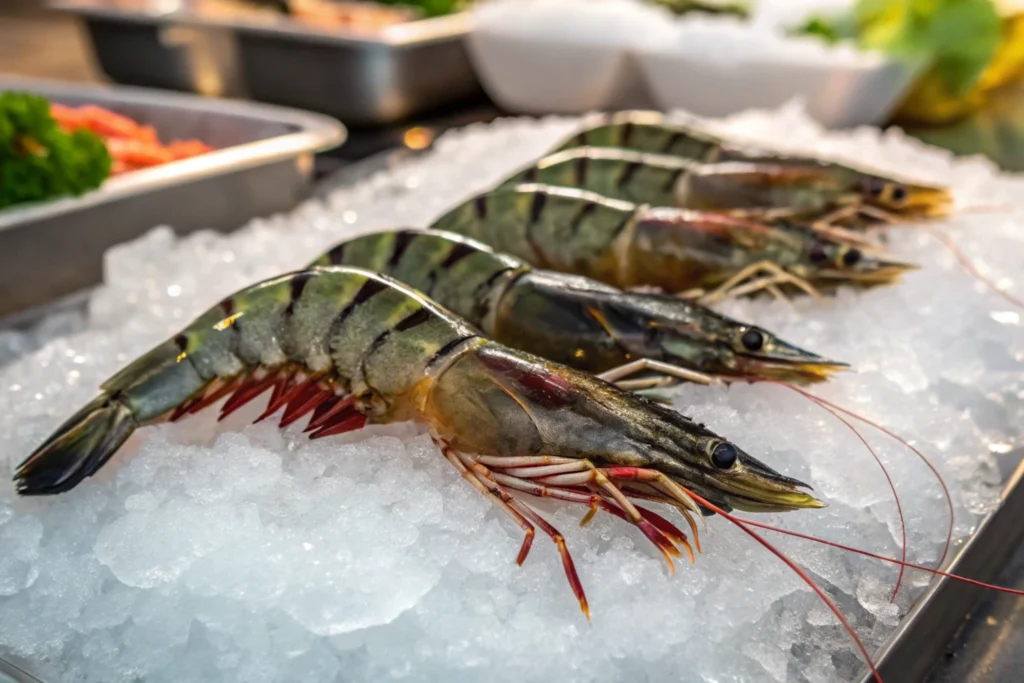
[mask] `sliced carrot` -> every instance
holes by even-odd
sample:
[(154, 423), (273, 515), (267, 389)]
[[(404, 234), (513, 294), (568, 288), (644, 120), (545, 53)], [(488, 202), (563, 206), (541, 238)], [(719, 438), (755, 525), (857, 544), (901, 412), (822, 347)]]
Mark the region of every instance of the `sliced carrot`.
[(159, 165), (173, 161), (174, 157), (169, 150), (155, 145), (137, 140), (115, 138), (106, 141), (109, 152), (113, 158), (133, 165), (142, 167)]
[(91, 130), (100, 135), (114, 137), (136, 139), (140, 137), (140, 125), (129, 118), (94, 105), (86, 105), (79, 108), (79, 112), (85, 117)]
[(95, 105), (86, 105), (76, 108), (53, 103), (51, 107), (51, 114), (60, 127), (67, 132), (85, 128), (103, 138), (113, 160), (111, 176), (202, 155), (214, 151), (211, 147), (196, 139), (175, 141), (166, 146), (161, 144), (156, 131), (152, 125), (142, 125), (127, 117)]
[(155, 128), (151, 125), (145, 125), (139, 127), (139, 139), (148, 142), (156, 144), (160, 144)]
[(76, 109), (57, 104), (51, 104), (51, 115), (61, 128), (67, 132), (72, 132), (79, 129), (87, 127), (85, 119)]
[(210, 147), (198, 140), (189, 140), (185, 141), (176, 141), (169, 144), (167, 148), (175, 159), (185, 159), (206, 154), (212, 151)]
[(112, 162), (110, 175), (113, 176), (122, 174), (135, 169), (121, 160), (115, 159)]

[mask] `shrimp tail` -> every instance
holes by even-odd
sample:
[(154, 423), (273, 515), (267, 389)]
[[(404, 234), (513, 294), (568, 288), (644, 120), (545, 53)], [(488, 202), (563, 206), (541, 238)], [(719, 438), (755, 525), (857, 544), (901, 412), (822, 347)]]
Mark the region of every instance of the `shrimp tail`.
[(67, 491), (95, 472), (113, 455), (135, 430), (138, 425), (130, 408), (116, 397), (104, 392), (91, 401), (65, 422), (33, 453), (18, 468), (14, 477), (19, 495), (51, 495)]

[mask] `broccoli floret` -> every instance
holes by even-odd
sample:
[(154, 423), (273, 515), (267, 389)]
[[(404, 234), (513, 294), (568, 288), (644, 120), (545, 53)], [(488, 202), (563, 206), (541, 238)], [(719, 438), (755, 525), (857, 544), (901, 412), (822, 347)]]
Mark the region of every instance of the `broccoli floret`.
[(29, 93), (8, 92), (0, 95), (0, 209), (20, 203), (45, 200), (70, 195), (78, 195), (98, 187), (110, 174), (111, 158), (104, 142), (93, 133), (81, 129), (69, 135), (62, 131), (50, 114), (50, 104), (46, 99)]

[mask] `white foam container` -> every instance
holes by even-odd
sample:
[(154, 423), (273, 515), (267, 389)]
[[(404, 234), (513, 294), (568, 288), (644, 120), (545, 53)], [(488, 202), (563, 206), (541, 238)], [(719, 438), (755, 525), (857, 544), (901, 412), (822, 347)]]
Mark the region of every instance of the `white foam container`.
[(720, 117), (751, 109), (770, 109), (801, 98), (810, 114), (827, 127), (838, 128), (884, 124), (925, 65), (898, 62), (848, 46), (829, 47), (812, 37), (785, 37), (785, 32), (808, 8), (786, 14), (779, 7), (748, 23), (729, 18), (689, 18), (678, 21), (658, 8), (637, 4), (636, 0), (494, 0), (482, 4), (471, 13), (471, 31), (467, 40), (471, 60), (484, 89), (499, 106), (511, 113), (542, 114), (577, 114), (589, 111), (634, 108), (684, 109), (701, 116)]
[(749, 109), (766, 109), (778, 107), (795, 98), (803, 99), (810, 114), (828, 128), (840, 128), (884, 124), (926, 64), (908, 64), (885, 59), (796, 61), (767, 55), (726, 61), (711, 58), (698, 50), (680, 46), (659, 45), (637, 49), (636, 63), (657, 106), (662, 109), (685, 109), (701, 116), (718, 117)]

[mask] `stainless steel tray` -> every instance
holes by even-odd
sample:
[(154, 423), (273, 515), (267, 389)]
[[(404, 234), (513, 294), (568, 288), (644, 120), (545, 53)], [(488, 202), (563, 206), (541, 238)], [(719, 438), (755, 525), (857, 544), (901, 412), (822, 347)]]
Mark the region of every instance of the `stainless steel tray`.
[[(918, 683), (924, 679), (975, 604), (987, 590), (943, 577), (932, 582), (884, 645), (875, 655), (876, 666), (885, 681), (896, 683)], [(961, 545), (945, 571), (988, 583), (994, 582), (1013, 558), (1024, 538), (1024, 468), (1023, 460), (1007, 479), (1002, 491), (999, 505), (983, 519), (969, 539)], [(867, 673), (860, 683), (874, 683), (874, 677)], [(1018, 451), (1006, 457), (1018, 457), (1022, 454)]]
[(288, 21), (274, 22), (202, 16), (178, 0), (167, 3), (150, 3), (148, 11), (103, 6), (91, 0), (54, 0), (49, 6), (83, 17), (90, 32), (96, 56), (104, 72), (116, 82), (222, 95), (246, 95), (256, 100), (307, 109), (335, 116), (348, 124), (375, 125), (394, 123), (428, 110), (478, 95), (482, 92), (462, 40), (469, 30), (468, 16), (459, 14), (390, 26), (373, 36), (327, 31)]
[(47, 81), (0, 77), (0, 90), (24, 90), (36, 92), (66, 105), (95, 103), (154, 126), (162, 139), (198, 138), (217, 149), (210, 154), (112, 178), (99, 189), (86, 195), (0, 210), (0, 317), (49, 302), (102, 281), (102, 255), (110, 246), (133, 238), (158, 225), (169, 224), (182, 234), (201, 229), (231, 231), (253, 217), (288, 210), (307, 195), (312, 183), (313, 153), (341, 145), (346, 135), (343, 125), (328, 117), (275, 107), (118, 87), (84, 86)]

